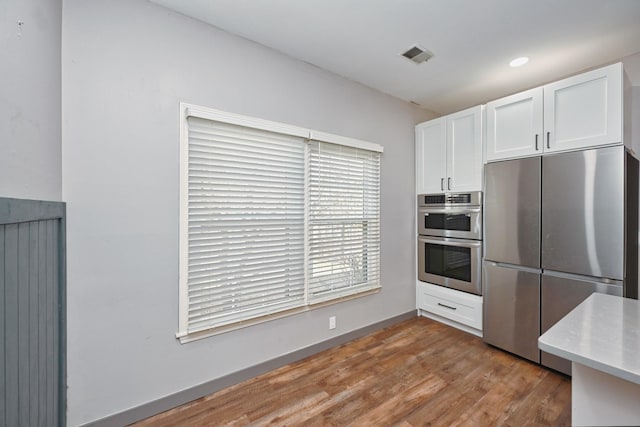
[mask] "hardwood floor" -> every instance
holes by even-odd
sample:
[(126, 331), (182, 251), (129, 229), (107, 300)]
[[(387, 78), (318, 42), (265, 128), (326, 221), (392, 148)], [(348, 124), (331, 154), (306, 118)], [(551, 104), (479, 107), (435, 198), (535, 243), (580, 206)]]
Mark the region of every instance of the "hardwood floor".
[(275, 370), (140, 422), (137, 426), (260, 426), (265, 425), (296, 426), (454, 426), (569, 426), (571, 422), (571, 395), (569, 378), (484, 344), (481, 339), (425, 318), (414, 318)]

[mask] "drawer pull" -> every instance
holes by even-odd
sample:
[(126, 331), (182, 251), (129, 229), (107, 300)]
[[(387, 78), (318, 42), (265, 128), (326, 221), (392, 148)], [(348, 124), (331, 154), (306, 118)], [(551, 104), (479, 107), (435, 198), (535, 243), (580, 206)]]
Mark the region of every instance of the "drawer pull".
[(456, 307), (452, 307), (441, 303), (439, 302), (438, 301), (437, 305), (440, 306), (444, 307), (448, 309), (454, 310), (458, 309)]

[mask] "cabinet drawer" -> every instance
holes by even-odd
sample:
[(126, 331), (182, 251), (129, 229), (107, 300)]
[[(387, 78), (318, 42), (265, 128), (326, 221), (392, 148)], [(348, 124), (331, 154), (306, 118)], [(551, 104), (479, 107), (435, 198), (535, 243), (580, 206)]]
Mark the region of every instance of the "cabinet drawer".
[(482, 297), (465, 293), (442, 287), (425, 283), (421, 283), (417, 285), (417, 308), (467, 326), (480, 330), (482, 329)]

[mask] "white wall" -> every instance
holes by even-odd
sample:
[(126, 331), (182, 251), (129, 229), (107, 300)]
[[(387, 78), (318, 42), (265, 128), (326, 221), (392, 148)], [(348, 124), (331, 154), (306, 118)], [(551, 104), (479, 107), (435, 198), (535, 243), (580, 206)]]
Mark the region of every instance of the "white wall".
[(632, 85), (635, 86), (640, 86), (640, 52), (620, 59), (623, 63), (625, 72), (629, 78)]
[[(63, 12), (63, 198), (68, 204), (68, 416), (70, 426), (92, 421), (153, 400), (414, 309), (414, 236), (413, 125), (430, 117), (409, 104), (144, 1), (65, 0)], [(382, 293), (182, 345), (174, 337), (178, 327), (178, 104), (182, 101), (376, 142), (386, 148), (382, 158)], [(328, 331), (328, 316), (337, 315), (337, 330)]]
[(61, 80), (60, 70), (61, 50), (61, 0), (1, 0), (0, 5), (0, 76), (2, 80), (0, 87), (0, 197), (10, 197), (59, 201), (61, 197)]

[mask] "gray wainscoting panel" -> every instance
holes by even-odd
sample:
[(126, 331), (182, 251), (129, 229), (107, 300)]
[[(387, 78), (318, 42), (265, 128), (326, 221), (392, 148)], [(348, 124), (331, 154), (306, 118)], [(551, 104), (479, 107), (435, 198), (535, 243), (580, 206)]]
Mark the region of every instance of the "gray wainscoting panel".
[(0, 198), (0, 417), (0, 426), (64, 426), (66, 417), (66, 378), (64, 315), (65, 311), (64, 204), (60, 203)]

